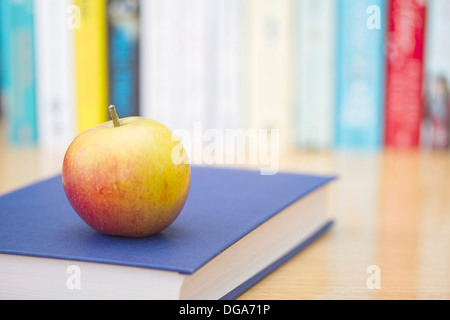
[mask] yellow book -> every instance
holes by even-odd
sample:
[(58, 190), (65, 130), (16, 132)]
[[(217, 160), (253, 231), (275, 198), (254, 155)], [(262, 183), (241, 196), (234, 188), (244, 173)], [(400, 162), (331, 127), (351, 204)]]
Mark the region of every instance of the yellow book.
[(107, 81), (108, 77), (107, 60), (107, 29), (106, 0), (75, 0), (73, 4), (79, 8), (80, 18), (80, 23), (75, 30), (75, 62), (76, 84), (77, 116), (77, 131), (80, 132), (97, 125), (108, 120), (108, 86)]

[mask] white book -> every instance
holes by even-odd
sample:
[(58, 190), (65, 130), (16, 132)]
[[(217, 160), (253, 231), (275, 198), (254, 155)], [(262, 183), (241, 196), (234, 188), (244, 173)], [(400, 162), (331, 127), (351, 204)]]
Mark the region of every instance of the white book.
[(450, 61), (449, 57), (450, 51), (450, 0), (429, 0), (428, 5), (426, 21), (426, 59), (425, 63), (427, 75), (444, 75), (450, 82)]
[(211, 17), (217, 17), (214, 21), (216, 24), (215, 41), (213, 45), (216, 51), (215, 69), (216, 87), (214, 91), (214, 98), (212, 102), (214, 108), (213, 119), (214, 127), (220, 130), (234, 129), (244, 127), (244, 122), (243, 87), (245, 74), (243, 71), (244, 65), (243, 61), (244, 55), (243, 47), (245, 39), (245, 33), (242, 31), (244, 27), (244, 11), (245, 7), (243, 2), (239, 0), (216, 0), (215, 14)]
[(176, 24), (171, 25), (171, 16), (175, 13), (170, 9), (175, 0), (149, 0), (140, 2), (141, 26), (141, 35), (140, 58), (141, 67), (140, 78), (141, 89), (140, 96), (141, 116), (148, 117), (157, 120), (171, 127), (175, 125), (174, 121), (171, 117), (170, 108), (171, 104), (170, 95), (170, 89), (172, 77), (172, 66), (171, 64), (173, 51), (171, 44), (180, 40), (175, 38), (171, 30)]
[[(193, 132), (198, 129), (205, 130), (211, 125), (207, 120), (206, 109), (206, 93), (208, 89), (207, 85), (206, 44), (208, 28), (207, 24), (209, 12), (207, 0), (149, 0), (141, 2), (141, 74), (140, 104), (142, 116), (154, 119), (166, 125), (174, 131), (184, 143), (189, 155), (194, 148), (201, 151), (202, 147), (202, 132)], [(198, 139), (193, 138), (195, 134), (200, 135)], [(194, 142), (201, 146), (193, 146)]]
[(196, 122), (202, 121), (202, 127), (206, 129), (210, 126), (206, 112), (206, 95), (207, 85), (206, 81), (207, 77), (206, 65), (207, 31), (207, 16), (209, 13), (207, 4), (209, 0), (189, 0), (183, 12), (185, 15), (184, 36), (185, 42), (183, 67), (185, 68), (183, 74), (185, 85), (184, 83), (186, 108), (188, 111), (186, 124), (190, 130)]
[(294, 64), (293, 90), (294, 98), (294, 132), (296, 144), (301, 147), (320, 149), (331, 148), (333, 141), (333, 127), (335, 96), (334, 97), (335, 70), (336, 0), (303, 0), (295, 2), (294, 13)]
[(76, 120), (75, 113), (73, 40), (73, 31), (70, 24), (71, 15), (77, 13), (70, 11), (71, 1), (51, 0), (35, 0), (34, 4), (35, 16), (35, 32), (37, 88), (38, 128), (39, 145), (44, 148), (57, 149), (66, 149), (76, 134), (75, 129)]
[(282, 150), (292, 145), (292, 130), (291, 67), (291, 34), (292, 3), (288, 0), (248, 0), (246, 11), (246, 21), (248, 25), (246, 45), (246, 65), (247, 123), (248, 129), (263, 129), (270, 133), (274, 129), (279, 131), (279, 145)]
[(422, 122), (421, 135), (421, 145), (426, 148), (450, 148), (450, 41), (450, 0), (429, 0), (426, 20), (425, 51), (425, 90), (426, 96), (425, 103), (424, 118)]
[(194, 121), (202, 121), (205, 114), (205, 85), (206, 81), (205, 62), (205, 38), (206, 28), (205, 23), (207, 15), (205, 0), (192, 0), (188, 1), (176, 0), (150, 0), (141, 2), (141, 66), (141, 86), (142, 115), (162, 122), (174, 129), (189, 129), (193, 128)]

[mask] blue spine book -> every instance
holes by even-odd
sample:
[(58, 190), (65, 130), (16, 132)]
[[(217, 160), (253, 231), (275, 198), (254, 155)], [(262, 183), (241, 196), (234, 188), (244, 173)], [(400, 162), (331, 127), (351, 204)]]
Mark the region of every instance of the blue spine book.
[(18, 145), (35, 144), (37, 141), (37, 122), (35, 97), (36, 85), (35, 81), (34, 42), (33, 0), (16, 1), (10, 0), (1, 0), (2, 45), (2, 82), (4, 105), (9, 134), (9, 138), (12, 143)]
[(335, 147), (342, 149), (356, 149), (375, 150), (381, 147), (383, 131), (383, 114), (385, 63), (384, 58), (386, 11), (386, 0), (339, 0), (338, 4), (337, 66), (337, 93), (335, 124)]
[(115, 105), (121, 117), (135, 116), (139, 116), (139, 23), (139, 0), (108, 0), (108, 7), (109, 57), (109, 80), (110, 85), (109, 96), (109, 103)]

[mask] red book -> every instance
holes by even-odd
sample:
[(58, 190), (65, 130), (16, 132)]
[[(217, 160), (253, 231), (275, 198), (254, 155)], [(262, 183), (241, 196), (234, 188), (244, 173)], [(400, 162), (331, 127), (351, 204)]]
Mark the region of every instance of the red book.
[(420, 127), (423, 111), (423, 94), (422, 90), (423, 74), (425, 21), (426, 7), (424, 0), (388, 0), (387, 58), (385, 116), (385, 142), (386, 146), (398, 148), (413, 148), (419, 146), (420, 134)]

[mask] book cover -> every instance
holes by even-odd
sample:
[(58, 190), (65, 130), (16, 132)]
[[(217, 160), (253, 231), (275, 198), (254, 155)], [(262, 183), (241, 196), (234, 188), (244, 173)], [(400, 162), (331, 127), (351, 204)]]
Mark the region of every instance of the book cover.
[(73, 29), (67, 23), (69, 17), (67, 11), (71, 1), (51, 0), (34, 0), (35, 10), (36, 65), (36, 76), (38, 84), (36, 93), (38, 121), (39, 145), (46, 149), (66, 149), (74, 137), (76, 130), (75, 94), (73, 40)]
[[(205, 265), (290, 205), (327, 185), (335, 177), (282, 172), (269, 176), (261, 175), (259, 171), (237, 169), (226, 169), (193, 166), (190, 194), (181, 214), (173, 224), (157, 235), (145, 238), (129, 238), (105, 236), (88, 227), (73, 211), (65, 195), (60, 175), (7, 194), (0, 197), (0, 254), (56, 259), (64, 261), (98, 263), (105, 266), (114, 265), (174, 272), (178, 274), (190, 275), (194, 274)], [(245, 281), (233, 284), (233, 289), (225, 296), (229, 298), (237, 295), (268, 273), (309, 243), (330, 226), (330, 221), (321, 205), (318, 212), (309, 207), (309, 216), (295, 210), (290, 213), (293, 220), (297, 220), (309, 226), (304, 238), (292, 247), (286, 248), (273, 248), (277, 258), (259, 270), (242, 270), (241, 273), (250, 275)], [(11, 282), (6, 277), (2, 280), (0, 272), (0, 293), (8, 287), (3, 285)], [(270, 246), (257, 249), (268, 254)], [(292, 234), (304, 233), (296, 227)], [(276, 242), (280, 235), (275, 235), (271, 241)], [(227, 261), (233, 265), (238, 265), (238, 261)], [(124, 290), (128, 284), (123, 282)], [(60, 271), (65, 274), (64, 266)], [(318, 202), (324, 204), (322, 199)]]
[(421, 147), (428, 149), (448, 149), (450, 146), (450, 0), (433, 0), (428, 2), (426, 19), (425, 54), (425, 103), (421, 129)]
[(347, 1), (338, 1), (337, 36), (336, 104), (335, 125), (335, 147), (339, 149), (359, 149), (363, 150), (378, 149), (382, 146), (383, 136), (385, 61), (384, 55), (386, 26), (385, 1), (381, 0), (374, 1), (364, 0), (349, 0)]
[(139, 0), (108, 0), (107, 4), (108, 24), (109, 76), (109, 102), (114, 105), (120, 113), (121, 117), (139, 116), (139, 40), (140, 36), (139, 31)]
[(33, 0), (15, 1), (9, 0), (1, 1), (2, 51), (2, 95), (5, 109), (6, 123), (8, 127), (8, 137), (10, 142), (15, 145), (32, 145), (36, 144), (38, 135), (37, 129), (36, 88), (34, 53), (35, 49), (34, 28)]
[(75, 50), (76, 98), (77, 124), (76, 129), (78, 133), (108, 120), (108, 74), (107, 31), (106, 0), (91, 1), (89, 0), (74, 0), (74, 5), (79, 9), (80, 19), (80, 26), (74, 30)]
[(419, 146), (421, 121), (423, 113), (423, 87), (424, 47), (426, 2), (421, 0), (389, 0), (388, 5), (387, 59), (385, 114), (385, 145), (394, 148), (415, 148)]
[(261, 129), (270, 134), (273, 129), (279, 131), (279, 146), (282, 151), (292, 146), (292, 119), (291, 78), (292, 10), (292, 2), (288, 0), (284, 1), (260, 0), (251, 0), (246, 2), (246, 14), (245, 18), (247, 31), (246, 50), (245, 88), (246, 92), (246, 127), (257, 130)]
[(294, 106), (294, 114), (295, 120), (294, 127), (295, 143), (302, 148), (321, 149), (327, 149), (333, 146), (334, 140), (335, 83), (336, 29), (336, 0), (307, 0), (305, 1), (296, 1), (293, 10), (295, 16), (294, 23), (294, 66), (295, 70), (293, 78)]

